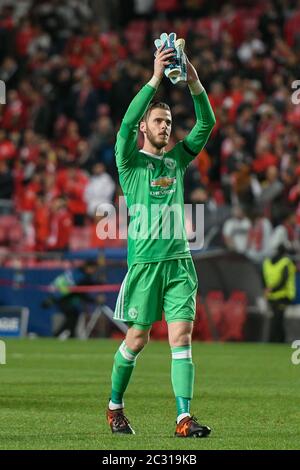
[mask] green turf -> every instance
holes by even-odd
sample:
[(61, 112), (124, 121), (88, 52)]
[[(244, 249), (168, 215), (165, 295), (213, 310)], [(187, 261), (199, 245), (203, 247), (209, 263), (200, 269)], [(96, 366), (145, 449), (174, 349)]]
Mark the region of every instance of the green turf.
[(291, 363), (291, 345), (233, 344), (208, 344), (194, 343), (193, 356), (197, 371), (192, 411), (204, 422), (213, 427), (213, 434), (207, 439), (174, 439), (175, 406), (170, 383), (170, 353), (167, 343), (152, 342), (140, 356), (126, 398), (126, 406), (129, 418), (136, 431), (136, 436), (112, 436), (106, 424), (104, 415), (110, 388), (110, 372), (113, 355), (118, 345), (117, 341), (101, 340), (59, 342), (55, 340), (11, 340), (7, 343), (7, 365), (0, 365), (0, 449), (153, 449), (157, 450), (174, 449), (300, 449), (300, 365), (296, 366)]

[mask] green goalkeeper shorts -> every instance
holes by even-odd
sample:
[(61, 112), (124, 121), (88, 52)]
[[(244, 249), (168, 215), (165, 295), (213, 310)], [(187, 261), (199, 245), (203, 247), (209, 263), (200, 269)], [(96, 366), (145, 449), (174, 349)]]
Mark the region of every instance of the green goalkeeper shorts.
[(185, 258), (142, 264), (136, 264), (131, 266), (122, 284), (117, 301), (114, 315), (114, 319), (126, 322), (130, 325), (134, 325), (143, 329), (162, 319), (162, 312), (164, 312), (167, 323), (178, 321), (193, 321), (195, 317), (195, 313), (196, 295), (198, 284), (197, 276), (192, 258)]

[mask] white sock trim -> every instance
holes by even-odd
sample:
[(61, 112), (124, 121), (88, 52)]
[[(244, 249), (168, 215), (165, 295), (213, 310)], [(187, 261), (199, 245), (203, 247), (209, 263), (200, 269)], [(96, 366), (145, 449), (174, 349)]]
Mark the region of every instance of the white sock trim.
[(113, 410), (123, 409), (124, 407), (124, 401), (122, 401), (122, 404), (117, 404), (113, 403), (110, 399), (109, 404), (109, 410), (115, 411)]
[(122, 356), (127, 360), (131, 362), (134, 362), (136, 358), (136, 355), (134, 355), (128, 351), (125, 341), (124, 340), (120, 346), (119, 350)]
[(178, 425), (180, 421), (184, 418), (188, 416), (191, 416), (190, 413), (184, 413), (180, 414), (177, 418), (177, 423)]
[(181, 351), (176, 352), (172, 352), (172, 359), (181, 359), (192, 358), (192, 351), (190, 347), (189, 349)]

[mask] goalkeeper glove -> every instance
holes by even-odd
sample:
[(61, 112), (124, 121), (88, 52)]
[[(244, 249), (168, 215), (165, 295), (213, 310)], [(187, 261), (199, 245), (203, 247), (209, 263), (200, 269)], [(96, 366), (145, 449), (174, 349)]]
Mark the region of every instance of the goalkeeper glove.
[(164, 72), (167, 78), (169, 78), (173, 84), (175, 84), (180, 81), (187, 81), (187, 76), (186, 57), (184, 52), (185, 40), (183, 39), (176, 39), (176, 33), (170, 33), (169, 35), (166, 33), (162, 33), (159, 40), (157, 39), (153, 42), (158, 50), (164, 44), (164, 49), (173, 48), (176, 55), (174, 62), (166, 67)]

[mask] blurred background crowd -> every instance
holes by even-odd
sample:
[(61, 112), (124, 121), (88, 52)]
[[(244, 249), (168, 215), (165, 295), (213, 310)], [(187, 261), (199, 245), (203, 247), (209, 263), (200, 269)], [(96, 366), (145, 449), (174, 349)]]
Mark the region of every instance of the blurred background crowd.
[[(100, 241), (96, 235), (94, 214), (98, 204), (104, 202), (117, 203), (120, 191), (114, 157), (115, 138), (122, 118), (132, 98), (151, 77), (153, 69), (154, 40), (164, 31), (175, 32), (186, 39), (187, 51), (207, 91), (218, 122), (206, 147), (188, 169), (185, 181), (186, 203), (205, 205), (205, 248), (224, 247), (246, 254), (259, 263), (283, 243), (295, 252), (299, 250), (300, 228), (300, 106), (297, 102), (297, 79), (300, 80), (300, 0), (237, 1), (197, 0), (134, 0), (87, 1), (81, 0), (59, 1), (1, 0), (0, 5), (0, 79), (6, 83), (6, 105), (0, 105), (0, 250), (3, 255), (10, 251), (63, 251), (110, 245), (124, 245), (124, 240)], [(171, 146), (186, 135), (193, 125), (194, 113), (189, 94), (185, 86), (172, 86), (165, 78), (157, 95), (171, 106), (174, 122)]]

